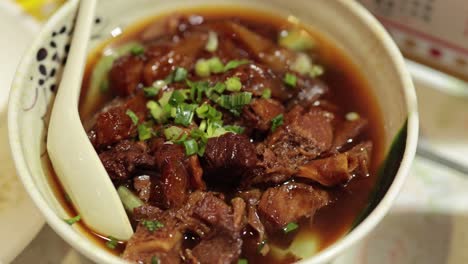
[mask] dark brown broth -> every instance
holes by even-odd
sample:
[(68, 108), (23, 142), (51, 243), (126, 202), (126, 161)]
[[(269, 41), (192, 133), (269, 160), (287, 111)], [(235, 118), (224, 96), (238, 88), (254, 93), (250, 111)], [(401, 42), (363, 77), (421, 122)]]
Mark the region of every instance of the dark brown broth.
[[(324, 249), (349, 231), (354, 221), (368, 203), (370, 194), (376, 180), (377, 169), (383, 157), (383, 126), (380, 111), (365, 79), (357, 68), (343, 52), (318, 32), (308, 27), (306, 29), (318, 40), (320, 49), (319, 56), (320, 62), (325, 65), (326, 73), (321, 77), (331, 89), (333, 96), (328, 99), (341, 107), (342, 114), (353, 111), (368, 119), (370, 124), (363, 137), (372, 141), (374, 146), (371, 168), (369, 177), (353, 179), (346, 187), (335, 188), (332, 192), (335, 198), (336, 202), (320, 210), (311, 223), (301, 223), (299, 232), (303, 232), (320, 237), (319, 250)], [(81, 118), (85, 122), (107, 102), (111, 99), (109, 95), (102, 94), (100, 98), (87, 98), (92, 70), (106, 47), (113, 46), (118, 46), (128, 41), (138, 39), (139, 34), (151, 23), (167, 18), (167, 15), (162, 15), (143, 22), (129, 29), (121, 36), (105, 43), (96, 50), (89, 59), (86, 69), (80, 103)], [(293, 25), (284, 18), (256, 11), (241, 9), (216, 9), (204, 8), (183, 11), (176, 14), (196, 14), (201, 15), (206, 19), (241, 19), (243, 23), (247, 23), (251, 26), (256, 26), (265, 35), (276, 39), (276, 31), (266, 30), (270, 28), (283, 29)], [(247, 257), (251, 263), (290, 263), (297, 259), (293, 256), (286, 256), (283, 260), (275, 259), (270, 255), (263, 257), (254, 251), (250, 255), (245, 249), (242, 257)], [(75, 215), (76, 212), (71, 204), (66, 202), (65, 195), (56, 178), (53, 176), (58, 196), (62, 197), (62, 205), (69, 210), (70, 215)], [(107, 239), (90, 230), (80, 223), (80, 228), (85, 229), (104, 249)], [(121, 244), (113, 253), (118, 254), (125, 247)], [(84, 106), (89, 107), (84, 111)]]

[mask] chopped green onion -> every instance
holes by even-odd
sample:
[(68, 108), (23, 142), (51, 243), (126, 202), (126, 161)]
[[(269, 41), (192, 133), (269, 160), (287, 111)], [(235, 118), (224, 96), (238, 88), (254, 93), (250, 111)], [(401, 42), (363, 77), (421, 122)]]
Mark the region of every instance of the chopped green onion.
[(150, 97), (154, 97), (159, 93), (160, 89), (157, 88), (152, 86), (153, 87), (149, 87), (143, 88), (144, 93), (145, 97), (152, 98)]
[(309, 73), (310, 76), (314, 78), (320, 76), (321, 74), (322, 76), (325, 71), (323, 67), (324, 66), (318, 65), (313, 65)]
[(283, 228), (283, 232), (286, 234), (291, 232), (297, 229), (300, 226), (297, 223), (291, 222), (289, 223), (285, 226)]
[(283, 80), (285, 84), (291, 87), (296, 87), (297, 82), (297, 78), (294, 74), (288, 73), (286, 73)]
[(115, 249), (116, 248), (118, 244), (118, 240), (115, 238), (111, 236), (106, 237), (109, 239), (106, 243), (106, 246), (111, 249)]
[(246, 105), (250, 103), (252, 98), (252, 93), (248, 92), (240, 92), (242, 93), (238, 93), (227, 95), (221, 95), (217, 101), (218, 104), (222, 107), (231, 111), (236, 116), (240, 115), (240, 111), (244, 105)]
[(187, 71), (185, 68), (180, 67), (176, 67), (174, 71), (174, 75), (173, 79), (175, 82), (179, 82), (185, 80), (187, 77), (188, 72)]
[(155, 256), (154, 255), (151, 259), (151, 264), (160, 264), (160, 262), (159, 258), (158, 258)]
[(203, 59), (200, 59), (196, 62), (195, 67), (195, 73), (200, 77), (209, 77), (211, 73), (210, 66), (209, 62)]
[(228, 132), (232, 132), (238, 134), (242, 134), (244, 132), (245, 128), (235, 125), (228, 125), (224, 126), (224, 129)]
[(202, 141), (199, 144), (198, 156), (202, 157), (204, 155), (206, 148), (206, 142)]
[(146, 124), (141, 124), (137, 127), (139, 139), (140, 141), (144, 141), (150, 139), (152, 136), (152, 128), (150, 127)]
[(216, 33), (217, 32), (209, 31), (208, 38), (208, 40), (205, 46), (205, 50), (210, 51), (208, 52), (213, 52), (217, 50), (218, 46), (218, 37)]
[(146, 227), (146, 228), (149, 232), (153, 232), (159, 229), (164, 227), (164, 224), (158, 221), (154, 220), (155, 221), (147, 220), (143, 220), (142, 223), (142, 225)]
[(184, 102), (187, 98), (187, 97), (183, 91), (179, 90), (174, 90), (172, 94), (170, 100), (169, 98), (169, 103), (174, 106), (176, 106)]
[(134, 213), (133, 212), (134, 209), (143, 205), (144, 205), (143, 200), (142, 202), (138, 196), (137, 196), (125, 186), (122, 185), (118, 187), (117, 191), (120, 198), (123, 204), (125, 209), (130, 213)]
[(207, 128), (207, 122), (206, 120), (202, 120), (199, 126), (199, 129), (203, 131), (205, 131)]
[(146, 106), (150, 111), (151, 116), (159, 123), (163, 124), (166, 120), (165, 115), (162, 108), (159, 104), (154, 101), (148, 101)]
[(184, 104), (177, 105), (175, 109), (175, 112), (174, 123), (177, 124), (185, 126), (189, 126), (192, 122), (193, 116), (194, 116), (194, 112), (197, 107), (197, 105), (193, 104), (188, 104), (182, 103)]
[(207, 118), (211, 120), (221, 120), (222, 118), (222, 113), (218, 111), (213, 107), (208, 104), (205, 103), (197, 108), (196, 110), (197, 116), (201, 119), (205, 119)]
[(78, 215), (72, 218), (68, 219), (64, 219), (64, 220), (68, 225), (72, 225), (81, 220), (81, 217), (78, 213)]
[(172, 96), (173, 91), (166, 91), (168, 92), (164, 92), (161, 97), (158, 101), (159, 103), (162, 107), (166, 106), (169, 102), (169, 101)]
[(292, 64), (291, 67), (292, 70), (297, 72), (301, 74), (305, 74), (309, 72), (310, 71), (312, 67), (312, 63), (311, 59), (307, 54), (303, 53), (299, 53), (297, 57)]
[(126, 114), (131, 120), (134, 125), (137, 125), (139, 121), (139, 120), (138, 116), (132, 111), (133, 110), (127, 109)]
[(262, 93), (261, 97), (265, 99), (270, 99), (271, 97), (271, 90), (267, 88), (265, 88)]
[(279, 126), (283, 125), (284, 121), (283, 120), (283, 114), (279, 114), (279, 115), (272, 119), (271, 122), (272, 123), (271, 130), (273, 133)]
[(163, 130), (165, 138), (170, 141), (175, 141), (179, 139), (184, 132), (184, 130), (179, 127), (175, 126), (171, 126)]
[(214, 57), (208, 60), (207, 61), (209, 65), (210, 71), (216, 74), (224, 71), (224, 66), (222, 62), (219, 57)]
[(145, 48), (142, 46), (136, 46), (131, 49), (131, 53), (136, 56), (141, 55), (145, 52)]
[(248, 260), (246, 259), (241, 258), (241, 259), (238, 260), (237, 264), (248, 264)]
[(350, 112), (346, 114), (345, 117), (347, 121), (355, 121), (359, 119), (360, 119), (360, 115), (358, 113), (354, 112)]
[(226, 72), (230, 70), (234, 69), (242, 65), (247, 64), (250, 62), (247, 60), (230, 60), (224, 67), (224, 72)]
[(185, 149), (187, 157), (198, 153), (198, 146), (197, 142), (193, 139), (190, 139), (183, 142)]
[(208, 89), (209, 83), (205, 81), (199, 82), (192, 82), (188, 80), (187, 79), (187, 84), (190, 88), (190, 99), (193, 101), (197, 102), (201, 102), (203, 95), (204, 92)]
[[(207, 142), (207, 138), (208, 139), (204, 131), (199, 128), (196, 128), (191, 131), (190, 135), (193, 139), (200, 140), (202, 142)], [(206, 122), (205, 120), (204, 122)]]
[(289, 31), (281, 31), (278, 42), (280, 46), (296, 51), (303, 51), (312, 49), (316, 46), (316, 42), (308, 32), (302, 29), (293, 29)]
[(230, 77), (225, 81), (226, 89), (229, 91), (233, 92), (237, 92), (241, 90), (242, 86), (242, 84), (239, 78), (237, 77)]
[(218, 84), (217, 82), (213, 88), (213, 90), (220, 94), (222, 94), (226, 88), (226, 85), (224, 83), (218, 82)]

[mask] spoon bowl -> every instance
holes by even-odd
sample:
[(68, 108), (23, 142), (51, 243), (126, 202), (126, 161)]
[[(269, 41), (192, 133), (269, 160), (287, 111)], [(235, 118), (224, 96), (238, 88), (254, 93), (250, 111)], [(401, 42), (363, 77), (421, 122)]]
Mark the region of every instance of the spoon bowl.
[(95, 231), (105, 236), (111, 236), (118, 239), (125, 240), (129, 239), (133, 233), (132, 228), (123, 206), (113, 185), (95, 150), (89, 140), (81, 122), (78, 111), (78, 104), (83, 74), (86, 61), (87, 46), (90, 36), (93, 23), (96, 0), (81, 0), (70, 51), (53, 107), (48, 131), (47, 148), (50, 159), (61, 183), (86, 225)]

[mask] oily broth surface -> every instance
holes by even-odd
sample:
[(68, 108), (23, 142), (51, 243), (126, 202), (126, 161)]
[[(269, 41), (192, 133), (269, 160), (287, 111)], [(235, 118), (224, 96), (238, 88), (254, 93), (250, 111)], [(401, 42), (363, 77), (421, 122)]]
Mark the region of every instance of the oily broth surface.
[[(379, 109), (371, 93), (367, 82), (357, 68), (343, 52), (318, 32), (308, 27), (303, 26), (316, 38), (318, 45), (318, 60), (326, 69), (325, 73), (321, 78), (331, 89), (333, 95), (326, 98), (341, 107), (343, 115), (349, 112), (357, 112), (369, 120), (369, 125), (361, 138), (372, 140), (374, 144), (369, 176), (357, 178), (344, 187), (339, 187), (332, 191), (335, 202), (328, 206), (318, 211), (312, 222), (302, 222), (297, 235), (308, 236), (317, 240), (317, 246), (315, 250), (322, 250), (334, 242), (348, 232), (357, 217), (367, 205), (377, 177), (377, 169), (383, 158), (383, 125)], [(140, 35), (148, 25), (165, 19), (174, 13), (154, 17), (144, 21), (128, 29), (123, 35), (104, 43), (93, 52), (88, 61), (85, 73), (80, 101), (80, 113), (86, 128), (92, 118), (112, 97), (108, 94), (101, 93), (98, 98), (88, 98), (90, 83), (90, 77), (94, 67), (106, 48), (118, 46), (132, 40), (138, 40)], [(201, 8), (177, 12), (177, 15), (194, 14), (201, 16), (206, 20), (217, 19), (237, 19), (252, 25), (258, 25), (259, 31), (264, 25), (277, 30), (261, 32), (276, 40), (275, 33), (294, 24), (284, 18), (256, 11), (243, 9), (221, 9)], [(249, 255), (249, 250), (244, 250), (244, 256), (254, 263), (288, 263), (298, 259), (291, 255), (283, 255), (280, 259), (270, 254), (265, 257), (253, 253)], [(65, 195), (56, 177), (51, 178), (56, 187), (57, 195), (61, 197), (63, 206), (68, 208), (70, 215), (77, 215), (72, 205), (66, 201)], [(106, 238), (86, 228), (86, 226), (80, 223), (80, 228), (87, 230), (88, 234), (105, 249)], [(124, 248), (123, 244), (115, 250), (108, 250), (118, 255)], [(277, 245), (281, 249), (281, 242)], [(275, 244), (275, 238), (271, 240)]]

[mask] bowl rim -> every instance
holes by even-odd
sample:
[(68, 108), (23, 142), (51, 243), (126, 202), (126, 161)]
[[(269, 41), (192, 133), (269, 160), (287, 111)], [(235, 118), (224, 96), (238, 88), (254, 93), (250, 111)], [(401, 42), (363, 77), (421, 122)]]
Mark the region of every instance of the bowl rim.
[[(406, 69), (404, 60), (398, 48), (388, 33), (372, 14), (357, 2), (345, 0), (336, 1), (360, 22), (366, 25), (387, 53), (392, 64), (398, 74), (404, 97), (407, 114), (407, 132), (405, 149), (396, 176), (384, 196), (366, 218), (352, 230), (330, 246), (311, 257), (300, 262), (311, 264), (328, 262), (358, 241), (365, 237), (381, 220), (388, 211), (396, 198), (408, 174), (416, 152), (419, 126), (416, 93), (409, 73)], [(19, 65), (11, 88), (8, 106), (8, 131), (10, 142), (10, 148), (17, 172), (27, 192), (46, 219), (51, 228), (74, 248), (87, 257), (100, 263), (119, 263), (123, 264), (127, 262), (97, 246), (91, 245), (92, 241), (75, 231), (60, 218), (56, 214), (36, 187), (34, 183), (25, 158), (23, 154), (19, 131), (18, 117), (20, 110), (18, 106), (20, 101), (23, 84), (25, 79), (23, 75), (28, 69), (32, 62), (36, 49), (49, 31), (65, 16), (72, 12), (77, 5), (78, 1), (68, 1), (47, 21), (34, 41), (24, 55)]]

